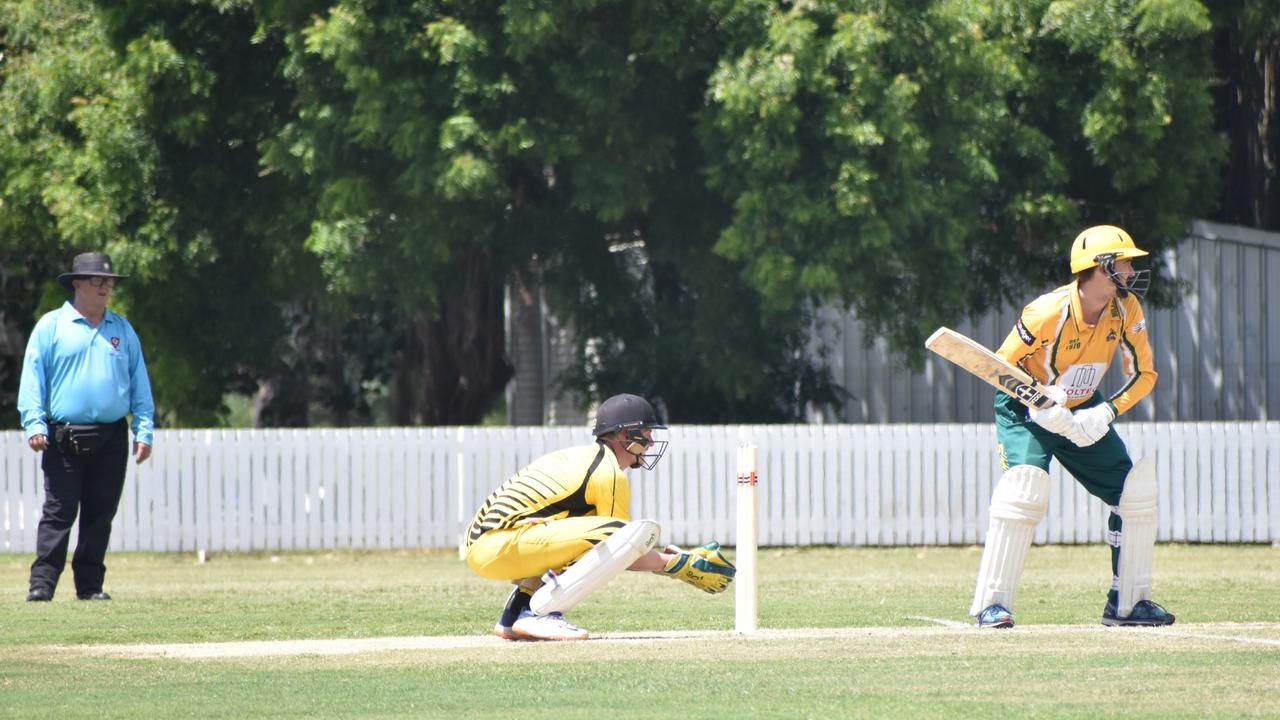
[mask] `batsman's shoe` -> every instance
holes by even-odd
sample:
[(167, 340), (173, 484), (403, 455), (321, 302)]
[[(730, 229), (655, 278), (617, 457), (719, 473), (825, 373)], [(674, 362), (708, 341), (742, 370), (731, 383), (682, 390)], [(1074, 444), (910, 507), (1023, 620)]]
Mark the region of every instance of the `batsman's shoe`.
[(517, 637), (528, 640), (561, 641), (584, 640), (588, 638), (587, 631), (568, 622), (561, 613), (555, 612), (544, 615), (538, 615), (529, 610), (524, 610), (511, 628)]
[(1175, 616), (1167, 611), (1161, 606), (1149, 600), (1142, 600), (1135, 604), (1132, 612), (1127, 617), (1117, 617), (1117, 609), (1114, 599), (1109, 599), (1104, 609), (1101, 624), (1108, 626), (1164, 626), (1174, 624)]
[(1014, 627), (1014, 617), (1010, 610), (999, 604), (994, 604), (984, 609), (979, 615), (977, 619), (977, 627), (997, 629), (1010, 628)]

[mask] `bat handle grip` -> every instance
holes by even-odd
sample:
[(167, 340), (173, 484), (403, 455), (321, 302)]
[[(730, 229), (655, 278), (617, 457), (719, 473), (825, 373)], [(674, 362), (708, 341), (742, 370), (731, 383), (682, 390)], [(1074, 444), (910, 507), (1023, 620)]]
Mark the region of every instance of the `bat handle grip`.
[(1047, 409), (1056, 404), (1055, 399), (1045, 390), (1044, 386), (1035, 381), (1032, 386), (1035, 391), (1035, 395), (1032, 399), (1032, 404), (1038, 409), (1042, 410)]

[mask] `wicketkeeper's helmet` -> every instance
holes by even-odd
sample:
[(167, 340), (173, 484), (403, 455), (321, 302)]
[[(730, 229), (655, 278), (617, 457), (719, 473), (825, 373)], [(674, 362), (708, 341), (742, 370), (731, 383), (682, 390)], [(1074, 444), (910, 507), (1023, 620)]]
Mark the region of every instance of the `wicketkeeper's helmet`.
[(1138, 271), (1126, 282), (1115, 273), (1114, 266), (1117, 261), (1147, 256), (1148, 252), (1137, 248), (1131, 236), (1124, 229), (1109, 225), (1100, 225), (1088, 228), (1078, 235), (1072, 245), (1070, 262), (1072, 273), (1079, 273), (1095, 266), (1101, 266), (1104, 272), (1116, 285), (1122, 297), (1131, 291), (1140, 298), (1144, 295), (1150, 282), (1149, 270)]
[(665, 425), (660, 423), (652, 405), (642, 397), (630, 394), (619, 394), (606, 399), (600, 406), (596, 414), (592, 432), (596, 438), (614, 432), (622, 432), (627, 443), (626, 450), (637, 457), (637, 461), (630, 466), (652, 469), (665, 451), (666, 441), (653, 440), (644, 436), (643, 429), (666, 429)]

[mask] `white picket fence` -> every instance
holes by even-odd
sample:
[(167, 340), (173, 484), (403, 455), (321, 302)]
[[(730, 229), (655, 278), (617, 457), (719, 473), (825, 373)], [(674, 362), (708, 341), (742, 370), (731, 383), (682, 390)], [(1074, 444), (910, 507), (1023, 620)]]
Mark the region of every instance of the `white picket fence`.
[[(590, 441), (579, 427), (481, 428), (434, 428), (265, 430), (158, 430), (154, 458), (140, 467), (132, 464), (112, 537), (112, 550), (193, 551), (430, 547), (455, 548), (466, 521), (490, 490), (531, 459), (549, 450)], [(670, 448), (655, 471), (630, 470), (633, 518), (654, 518), (663, 526), (663, 541), (687, 544), (713, 539), (735, 544), (735, 448), (742, 442), (759, 446), (759, 541), (761, 545), (951, 545), (983, 542), (991, 487), (999, 474), (992, 424), (677, 426), (667, 432)], [(1160, 488), (1160, 540), (1204, 542), (1280, 542), (1280, 422), (1124, 423), (1117, 425), (1135, 458), (1155, 454)], [(0, 552), (32, 552), (44, 494), (38, 459), (18, 432), (0, 433)], [(1102, 540), (1107, 509), (1055, 465), (1050, 511), (1035, 534), (1038, 543), (1090, 543)]]

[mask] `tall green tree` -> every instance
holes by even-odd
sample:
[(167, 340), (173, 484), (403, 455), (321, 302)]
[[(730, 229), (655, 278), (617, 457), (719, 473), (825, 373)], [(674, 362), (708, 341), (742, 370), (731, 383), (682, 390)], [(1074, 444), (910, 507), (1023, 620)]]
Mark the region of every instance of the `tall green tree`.
[(755, 15), (760, 33), (724, 58), (711, 81), (704, 130), (712, 159), (709, 180), (733, 203), (734, 213), (715, 250), (742, 265), (744, 278), (760, 292), (766, 311), (780, 315), (813, 300), (843, 300), (896, 348), (918, 358), (921, 341), (935, 326), (1006, 300), (1023, 299), (1029, 290), (1065, 276), (1064, 252), (1078, 227), (1103, 222), (1125, 225), (1156, 252), (1179, 239), (1186, 220), (1208, 208), (1223, 145), (1211, 126), (1208, 13), (1194, 0), (1159, 2), (917, 2), (888, 6), (877, 2), (811, 3), (724, 3), (730, 11)]
[(1213, 4), (1215, 33), (1215, 65), (1220, 81), (1214, 92), (1218, 126), (1230, 140), (1230, 158), (1224, 173), (1220, 206), (1213, 217), (1222, 221), (1275, 231), (1280, 230), (1280, 82), (1280, 3), (1275, 0), (1234, 0)]
[(663, 1), (634, 3), (433, 3), (404, 8), (376, 2), (342, 2), (287, 37), (294, 52), (287, 72), (296, 77), (306, 109), (267, 150), (266, 162), (305, 182), (321, 207), (307, 243), (340, 287), (349, 292), (389, 294), (409, 318), (408, 346), (395, 377), (396, 398), (416, 414), (394, 413), (407, 421), (475, 421), (506, 383), (498, 290), (518, 277), (547, 286), (557, 309), (572, 319), (590, 360), (564, 382), (597, 396), (625, 389), (663, 398), (674, 415), (690, 420), (723, 418), (782, 419), (795, 417), (805, 397), (832, 392), (802, 349), (806, 327), (801, 323), (762, 331), (754, 293), (740, 282), (722, 283), (734, 268), (708, 251), (726, 209), (700, 178), (702, 154), (691, 119), (700, 107), (717, 50), (711, 19), (698, 4)]
[(157, 157), (153, 141), (137, 119), (146, 107), (145, 89), (133, 82), (121, 59), (105, 42), (105, 30), (90, 2), (0, 2), (0, 323), (4, 349), (0, 370), (0, 400), (15, 419), (14, 404), (26, 338), (39, 315), (60, 305), (69, 297), (55, 281), (77, 251), (102, 248), (122, 256), (131, 229), (143, 224)]
[(1157, 252), (1179, 237), (1185, 220), (1208, 209), (1225, 146), (1212, 124), (1209, 14), (1195, 0), (966, 0), (773, 2), (769, 0), (415, 0), (207, 0), (173, 3), (0, 0), (3, 39), (0, 238), (6, 297), (28, 298), (7, 316), (30, 322), (33, 270), (17, 270), (28, 242), (42, 242), (60, 266), (75, 246), (107, 247), (135, 276), (121, 294), (149, 346), (161, 406), (184, 425), (218, 421), (227, 391), (254, 394), (260, 423), (369, 422), (379, 392), (394, 423), (476, 423), (493, 405), (511, 376), (504, 350), (503, 287), (539, 287), (577, 332), (582, 364), (561, 380), (590, 398), (625, 390), (659, 398), (676, 421), (787, 420), (839, 395), (810, 339), (815, 307), (844, 303), (910, 357), (931, 328), (1065, 277), (1065, 246), (1082, 225), (1116, 221)]

